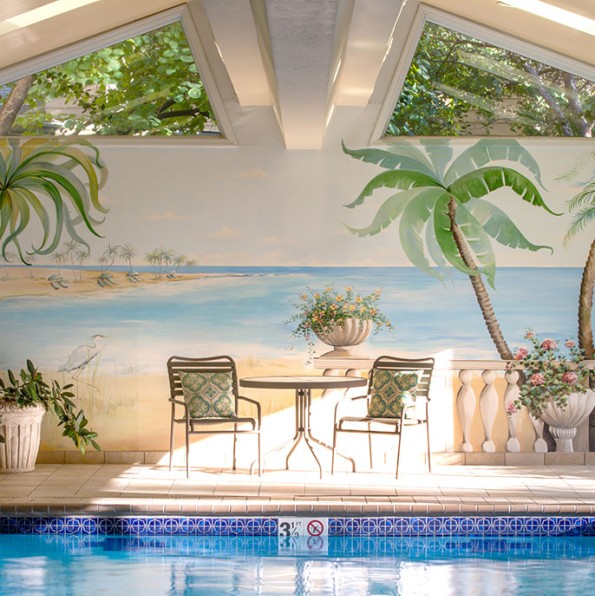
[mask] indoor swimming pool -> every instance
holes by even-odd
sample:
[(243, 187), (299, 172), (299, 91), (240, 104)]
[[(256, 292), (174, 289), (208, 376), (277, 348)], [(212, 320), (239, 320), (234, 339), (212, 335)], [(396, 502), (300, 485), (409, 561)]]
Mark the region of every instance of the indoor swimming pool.
[(595, 517), (536, 517), (494, 516), (358, 518), (226, 518), (158, 516), (90, 517), (4, 516), (0, 518), (0, 595), (92, 595), (101, 594), (186, 595), (249, 594), (340, 595), (488, 595), (579, 594), (595, 582)]

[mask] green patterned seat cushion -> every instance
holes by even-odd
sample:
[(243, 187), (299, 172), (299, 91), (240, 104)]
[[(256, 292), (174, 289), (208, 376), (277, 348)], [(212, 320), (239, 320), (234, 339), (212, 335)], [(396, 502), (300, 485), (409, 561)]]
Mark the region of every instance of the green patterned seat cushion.
[(370, 399), (368, 403), (368, 416), (378, 418), (400, 418), (403, 408), (414, 403), (415, 395), (415, 391), (419, 381), (419, 373), (415, 371), (395, 371), (379, 369), (374, 371)]
[(213, 417), (232, 417), (236, 415), (234, 404), (234, 398), (232, 386), (232, 377), (231, 372), (179, 372), (184, 398), (188, 408), (190, 417), (194, 418)]

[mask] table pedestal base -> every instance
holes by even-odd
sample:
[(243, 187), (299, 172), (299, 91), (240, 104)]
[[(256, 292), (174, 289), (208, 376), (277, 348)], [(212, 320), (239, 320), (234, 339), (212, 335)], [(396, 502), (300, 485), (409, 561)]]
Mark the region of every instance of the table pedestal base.
[[(272, 450), (265, 453), (262, 459), (263, 468), (267, 457), (285, 449), (289, 449), (285, 461), (285, 469), (289, 471), (289, 461), (301, 442), (304, 442), (315, 460), (320, 472), (320, 477), (322, 480), (323, 470), (320, 461), (315, 451), (313, 443), (320, 447), (332, 452), (332, 447), (319, 439), (312, 434), (310, 417), (311, 413), (311, 389), (300, 388), (295, 390), (296, 402), (296, 419), (295, 423), (296, 431), (293, 438)], [(351, 462), (352, 470), (355, 471), (355, 463), (353, 459), (337, 452), (336, 454)], [(252, 470), (256, 462), (253, 462), (251, 468)]]

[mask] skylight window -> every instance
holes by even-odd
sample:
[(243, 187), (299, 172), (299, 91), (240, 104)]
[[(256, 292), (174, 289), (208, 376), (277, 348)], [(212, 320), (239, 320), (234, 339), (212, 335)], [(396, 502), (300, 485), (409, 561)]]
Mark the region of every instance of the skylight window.
[(591, 137), (595, 121), (595, 82), (570, 73), (428, 21), (425, 26), (400, 96), (385, 134), (391, 136), (409, 135), (426, 136), (494, 135), (501, 136), (548, 136)]
[(189, 136), (208, 135), (221, 137), (215, 116), (181, 24), (176, 22), (80, 57), (4, 86), (0, 95), (0, 135), (119, 135), (146, 136)]

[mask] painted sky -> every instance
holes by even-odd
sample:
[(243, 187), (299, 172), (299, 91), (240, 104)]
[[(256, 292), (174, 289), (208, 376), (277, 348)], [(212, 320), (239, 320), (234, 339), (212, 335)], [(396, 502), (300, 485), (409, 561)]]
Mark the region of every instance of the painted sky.
[[(360, 238), (349, 232), (346, 226), (363, 227), (370, 223), (378, 207), (389, 193), (378, 190), (367, 204), (352, 210), (345, 207), (381, 169), (377, 166), (356, 161), (335, 148), (321, 151), (280, 151), (261, 147), (207, 149), (190, 145), (133, 147), (108, 145), (101, 145), (101, 153), (109, 168), (109, 180), (102, 192), (103, 200), (111, 209), (99, 230), (105, 238), (91, 241), (92, 257), (88, 264), (94, 264), (108, 243), (133, 244), (137, 253), (136, 261), (142, 265), (145, 254), (161, 246), (197, 260), (200, 265), (299, 266), (406, 266), (410, 264), (400, 248), (395, 224), (374, 237)], [(593, 233), (589, 229), (566, 247), (563, 241), (571, 216), (555, 217), (524, 202), (508, 189), (500, 189), (490, 197), (510, 215), (527, 238), (534, 243), (552, 246), (554, 253), (544, 250), (534, 253), (495, 246), (498, 266), (583, 267)], [(553, 210), (563, 212), (576, 189), (555, 179), (570, 168), (580, 156), (594, 148), (586, 139), (556, 141), (549, 139), (526, 146), (540, 164), (545, 186), (543, 197)]]

